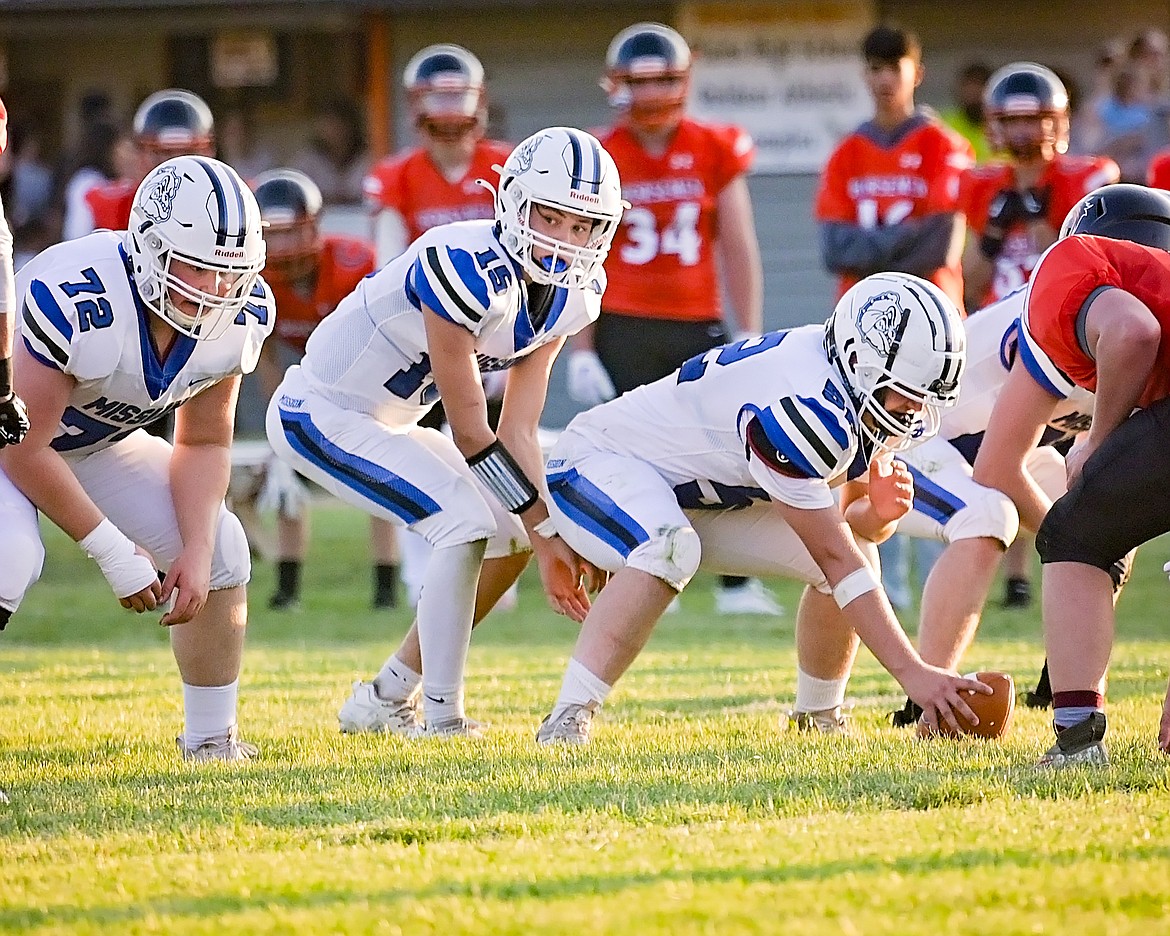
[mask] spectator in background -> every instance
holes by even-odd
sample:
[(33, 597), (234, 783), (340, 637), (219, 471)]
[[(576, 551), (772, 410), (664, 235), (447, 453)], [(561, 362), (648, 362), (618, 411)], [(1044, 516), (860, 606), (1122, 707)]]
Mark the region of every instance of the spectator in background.
[(246, 108), (235, 108), (227, 111), (219, 122), (218, 145), (219, 158), (234, 168), (243, 179), (251, 181), (261, 174), (278, 167), (278, 160), (274, 153), (258, 141), (255, 133), (256, 117)]
[(55, 242), (60, 219), (54, 200), (55, 189), (54, 172), (42, 155), (40, 134), (30, 124), (14, 121), (8, 125), (8, 147), (0, 157), (0, 186), (4, 193), (4, 202), (14, 241), (13, 258), (16, 269), (41, 250)]
[(1099, 152), (1105, 137), (1105, 129), (1101, 114), (1102, 107), (1112, 94), (1114, 76), (1125, 62), (1126, 50), (1124, 42), (1118, 38), (1113, 38), (1102, 44), (1096, 51), (1091, 89), (1083, 102), (1069, 101), (1072, 115), (1069, 150), (1074, 153), (1095, 154)]
[[(919, 39), (910, 32), (884, 24), (869, 32), (861, 46), (866, 83), (874, 102), (875, 115), (840, 143), (828, 160), (815, 201), (815, 216), (820, 223), (822, 257), (829, 270), (840, 275), (840, 294), (867, 275), (884, 271), (907, 272), (935, 282), (962, 310), (963, 302), (962, 252), (965, 222), (957, 204), (960, 173), (974, 163), (973, 146), (929, 111), (915, 106), (914, 94), (924, 75)], [(910, 605), (908, 542), (897, 533), (882, 544), (883, 583), (892, 603), (902, 610)], [(920, 540), (919, 573), (924, 579), (941, 548), (935, 541)]]
[(1154, 111), (1145, 93), (1146, 83), (1141, 73), (1132, 64), (1126, 64), (1114, 74), (1111, 95), (1103, 101), (1098, 111), (1103, 127), (1103, 136), (1099, 152), (1114, 159), (1120, 168), (1122, 181), (1141, 183), (1144, 179), (1153, 151), (1152, 141), (1155, 129)]
[(947, 124), (971, 143), (976, 161), (981, 164), (991, 158), (992, 152), (986, 135), (983, 99), (986, 86), (993, 70), (984, 62), (973, 62), (966, 65), (958, 74), (954, 90), (955, 104), (941, 115)]
[(294, 156), (293, 167), (307, 174), (319, 187), (326, 205), (359, 205), (363, 200), (363, 180), (369, 170), (371, 161), (367, 147), (364, 122), (358, 101), (349, 97), (335, 96), (316, 109), (312, 139)]
[[(761, 333), (763, 296), (762, 267), (746, 174), (755, 158), (755, 145), (743, 128), (697, 121), (686, 114), (692, 55), (681, 34), (659, 23), (638, 23), (620, 32), (609, 45), (603, 83), (617, 116), (614, 126), (599, 135), (621, 172), (623, 193), (634, 206), (626, 213), (605, 269), (609, 279), (600, 318), (572, 339), (568, 367), (569, 392), (577, 402), (591, 405), (670, 375), (688, 359), (731, 340), (751, 339)], [(715, 596), (716, 613), (775, 616), (783, 610), (759, 580), (723, 574)], [(730, 301), (730, 330), (726, 324), (720, 297)], [(719, 505), (719, 496), (712, 494), (703, 506)]]
[(90, 193), (95, 189), (112, 184), (133, 174), (133, 164), (129, 149), (130, 137), (115, 124), (102, 119), (89, 122), (84, 127), (75, 158), (76, 162), (64, 188), (64, 215), (61, 235), (63, 240), (72, 240), (90, 233), (95, 229), (95, 218), (89, 202)]

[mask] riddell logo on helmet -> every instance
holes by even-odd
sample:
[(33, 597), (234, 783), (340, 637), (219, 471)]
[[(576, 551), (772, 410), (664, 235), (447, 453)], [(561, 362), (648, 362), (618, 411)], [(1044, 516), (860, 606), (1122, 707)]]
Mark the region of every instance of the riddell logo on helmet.
[(569, 194), (569, 199), (584, 202), (591, 205), (601, 205), (601, 199), (599, 195), (581, 192), (575, 189), (570, 189)]
[(245, 251), (241, 249), (225, 249), (217, 247), (214, 251), (214, 255), (218, 257), (222, 257), (230, 259), (242, 259), (245, 255)]

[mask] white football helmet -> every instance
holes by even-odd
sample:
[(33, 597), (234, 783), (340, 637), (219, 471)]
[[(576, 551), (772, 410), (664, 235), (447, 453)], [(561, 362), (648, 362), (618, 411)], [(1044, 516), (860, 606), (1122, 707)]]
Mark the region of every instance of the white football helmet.
[(134, 194), (126, 240), (138, 292), (144, 304), (180, 332), (193, 338), (207, 340), (221, 336), (246, 304), (266, 258), (259, 207), (252, 192), (231, 167), (209, 156), (178, 156), (163, 163), (148, 174)]
[[(957, 307), (936, 285), (912, 275), (894, 272), (870, 275), (849, 289), (839, 301), (826, 324), (825, 348), (850, 390), (863, 434), (881, 451), (902, 451), (924, 441), (938, 432), (942, 409), (956, 403), (966, 356), (964, 327)], [(887, 388), (923, 406), (917, 414), (891, 412), (884, 407)]]
[[(619, 172), (613, 160), (595, 137), (576, 128), (554, 127), (536, 133), (518, 145), (502, 166), (492, 167), (501, 174), (499, 188), (495, 192), (495, 216), (500, 228), (500, 241), (508, 252), (534, 282), (574, 288), (583, 287), (596, 277), (606, 257), (627, 203), (621, 199)], [(533, 231), (529, 220), (534, 202), (594, 220), (594, 229), (585, 246), (574, 246)]]

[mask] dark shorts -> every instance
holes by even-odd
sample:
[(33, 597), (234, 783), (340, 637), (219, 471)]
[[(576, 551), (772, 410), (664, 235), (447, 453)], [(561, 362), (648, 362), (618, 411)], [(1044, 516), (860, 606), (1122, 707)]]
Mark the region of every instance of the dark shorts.
[(1037, 534), (1037, 548), (1044, 563), (1069, 561), (1091, 565), (1107, 571), (1138, 546), (1170, 530), (1170, 398), (1134, 414), (1120, 425), (1085, 464), (1081, 477), (1069, 492), (1055, 502)]
[(618, 394), (652, 382), (670, 374), (689, 358), (730, 340), (721, 321), (673, 321), (602, 312), (595, 327), (595, 350), (613, 381)]

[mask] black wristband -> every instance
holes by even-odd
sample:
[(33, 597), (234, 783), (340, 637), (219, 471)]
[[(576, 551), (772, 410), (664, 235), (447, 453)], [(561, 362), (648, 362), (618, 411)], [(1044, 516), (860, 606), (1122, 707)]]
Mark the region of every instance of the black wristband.
[(1003, 233), (992, 233), (989, 228), (980, 238), (979, 247), (981, 254), (989, 260), (994, 261), (998, 255), (1002, 247), (1005, 236)]
[(465, 460), (473, 473), (496, 497), (507, 510), (514, 514), (520, 514), (535, 504), (539, 498), (539, 491), (526, 476), (519, 465), (498, 439), (483, 450)]
[(5, 357), (0, 357), (0, 398), (7, 398), (12, 392), (11, 358)]

